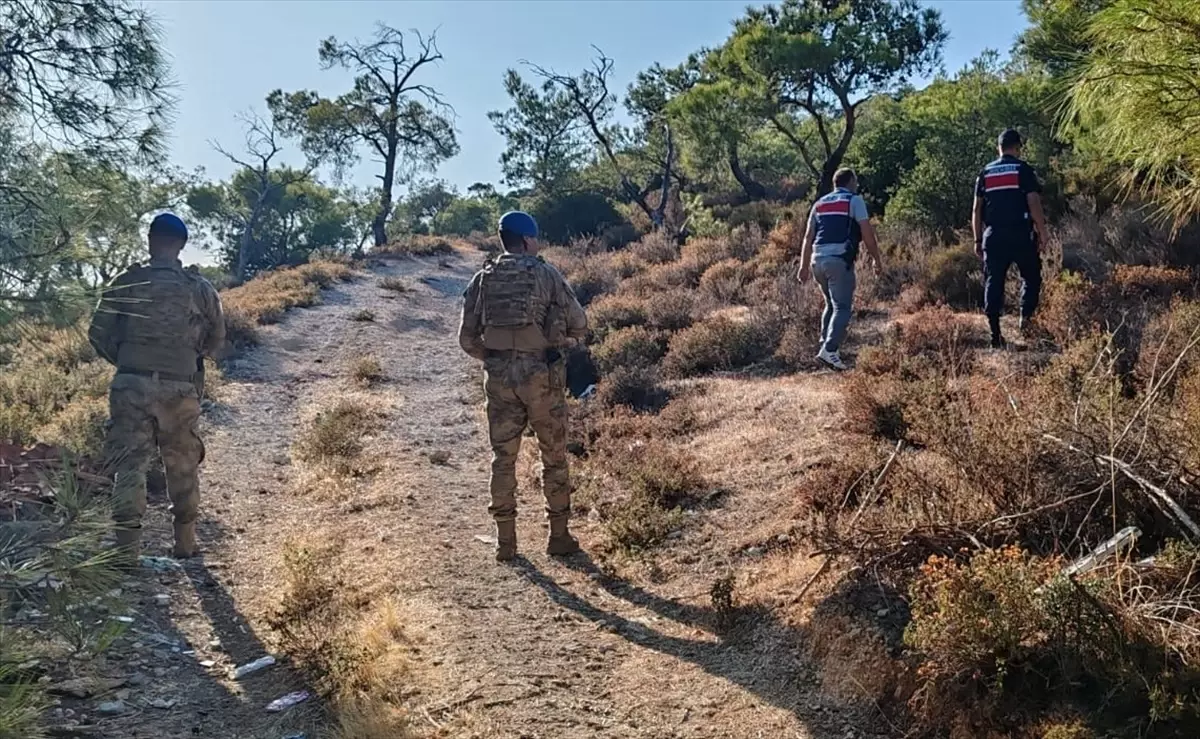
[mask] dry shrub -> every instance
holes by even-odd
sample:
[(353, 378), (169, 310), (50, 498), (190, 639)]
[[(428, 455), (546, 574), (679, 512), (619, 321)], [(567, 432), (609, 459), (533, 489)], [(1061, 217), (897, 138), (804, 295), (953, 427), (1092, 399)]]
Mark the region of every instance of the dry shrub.
[(647, 369), (657, 364), (667, 351), (667, 335), (663, 332), (655, 331), (637, 326), (612, 331), (594, 350), (594, 355), (602, 372), (608, 374), (619, 368), (634, 369)]
[(1047, 330), (1058, 345), (1063, 347), (1084, 336), (1092, 334), (1099, 328), (1102, 317), (1103, 300), (1099, 289), (1079, 273), (1065, 271), (1044, 282), (1041, 302), (1038, 313), (1038, 323)]
[(1173, 393), (1179, 380), (1188, 376), (1200, 363), (1200, 302), (1179, 301), (1169, 310), (1151, 320), (1146, 329), (1147, 339), (1143, 341), (1135, 372), (1137, 379), (1145, 386), (1158, 381), (1166, 392)]
[(1188, 296), (1194, 293), (1195, 285), (1195, 278), (1189, 271), (1161, 266), (1142, 266), (1118, 265), (1112, 275), (1112, 282), (1118, 294), (1125, 299), (1139, 299), (1160, 306), (1164, 306), (1177, 296)]
[(39, 442), (62, 446), (73, 453), (88, 456), (98, 456), (103, 436), (102, 426), (107, 417), (107, 389), (112, 376), (112, 367), (96, 357), (82, 328), (58, 329), (30, 324), (21, 324), (8, 327), (21, 337), (15, 344), (10, 362), (0, 364), (0, 440), (10, 440), (23, 446)]
[(856, 373), (841, 387), (846, 431), (891, 440), (907, 439), (909, 427), (904, 415), (905, 407), (902, 396), (903, 387), (899, 381), (888, 377), (872, 377), (864, 373)]
[(371, 322), (375, 321), (376, 316), (374, 312), (368, 309), (361, 309), (354, 312), (350, 315), (350, 320), (357, 322)]
[(357, 382), (369, 385), (374, 383), (382, 379), (384, 375), (382, 365), (376, 357), (368, 355), (358, 357), (351, 363), (350, 372), (351, 377)]
[(744, 301), (747, 287), (753, 277), (753, 268), (735, 259), (725, 259), (711, 266), (701, 276), (698, 287), (701, 295), (718, 305), (729, 305), (738, 304)]
[(598, 400), (607, 407), (623, 406), (637, 412), (656, 413), (670, 402), (670, 393), (661, 384), (655, 371), (642, 367), (617, 367), (606, 376), (600, 384), (597, 393)]
[(600, 296), (612, 291), (618, 283), (618, 277), (607, 255), (598, 255), (587, 258), (566, 274), (568, 280), (577, 298), (582, 305), (586, 306)]
[(298, 458), (311, 463), (331, 465), (340, 468), (344, 467), (361, 453), (363, 446), (363, 437), (373, 429), (375, 417), (371, 410), (363, 402), (343, 397), (330, 406), (319, 411), (301, 432), (296, 441), (295, 450)]
[(647, 268), (648, 264), (637, 255), (629, 252), (615, 252), (610, 255), (610, 263), (615, 273), (620, 280), (624, 280), (629, 279), (639, 274)]
[(413, 234), (398, 238), (385, 245), (375, 247), (371, 250), (371, 254), (382, 255), (404, 255), (421, 257), (450, 255), (455, 251), (453, 242), (445, 237), (433, 235)]
[(801, 255), (804, 232), (806, 225), (804, 221), (795, 219), (786, 219), (768, 233), (766, 244), (758, 254), (756, 260), (761, 269), (772, 270), (778, 270), (798, 259)]
[(677, 331), (686, 328), (693, 324), (693, 312), (695, 308), (695, 298), (691, 293), (683, 291), (668, 291), (655, 294), (645, 299), (645, 307), (648, 325), (653, 328), (666, 331)]
[(643, 261), (649, 264), (662, 264), (677, 260), (680, 255), (680, 248), (674, 239), (670, 238), (665, 232), (656, 230), (643, 236), (640, 240), (628, 246), (627, 250)]
[(770, 358), (778, 340), (776, 323), (763, 313), (743, 309), (739, 311), (717, 313), (701, 322), (679, 332), (671, 338), (664, 362), (664, 370), (673, 377), (688, 377), (712, 372), (740, 369)]
[(899, 348), (905, 357), (924, 357), (934, 361), (941, 371), (951, 376), (962, 375), (969, 371), (974, 354), (971, 323), (943, 305), (935, 308), (924, 309), (905, 318), (897, 323)]
[(644, 550), (659, 543), (682, 519), (681, 509), (696, 502), (707, 490), (708, 483), (699, 471), (699, 464), (691, 455), (673, 445), (654, 441), (648, 443), (637, 441), (628, 446), (624, 453), (609, 458), (606, 462), (627, 492), (627, 499), (601, 513), (610, 538), (617, 548), (627, 551)]
[(590, 326), (598, 339), (603, 340), (610, 332), (635, 326), (644, 325), (647, 321), (647, 301), (641, 298), (621, 295), (608, 295), (595, 300), (587, 311)]
[(378, 285), (382, 289), (401, 294), (414, 291), (411, 281), (405, 278), (397, 276), (385, 276), (379, 280)]
[(931, 253), (926, 262), (926, 269), (917, 286), (916, 306), (941, 303), (960, 310), (973, 310), (978, 308), (983, 299), (982, 268), (980, 261), (970, 248), (955, 247)]
[[(785, 273), (778, 276), (770, 290), (763, 290), (763, 294), (756, 298), (760, 305), (768, 306), (774, 304), (780, 306), (782, 329), (776, 357), (784, 366), (793, 369), (801, 369), (812, 365), (819, 346), (822, 313), (824, 309), (824, 302), (819, 289), (811, 285), (801, 285), (792, 274)], [(767, 281), (759, 280), (765, 285)]]

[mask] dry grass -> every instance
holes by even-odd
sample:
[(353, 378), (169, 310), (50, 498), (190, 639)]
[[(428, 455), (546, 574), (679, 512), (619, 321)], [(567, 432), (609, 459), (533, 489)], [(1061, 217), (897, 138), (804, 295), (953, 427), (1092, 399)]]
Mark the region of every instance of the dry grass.
[(365, 355), (355, 358), (351, 363), (349, 372), (351, 377), (357, 382), (366, 385), (371, 385), (383, 379), (384, 375), (382, 365), (376, 357), (369, 355)]
[(374, 312), (368, 309), (361, 309), (354, 312), (350, 315), (350, 320), (357, 322), (375, 322), (376, 316)]
[(317, 466), (331, 467), (338, 470), (347, 470), (363, 450), (364, 437), (375, 428), (376, 414), (366, 402), (352, 398), (340, 398), (316, 413), (300, 433), (295, 444), (295, 453), (298, 459)]
[(15, 337), (9, 362), (0, 365), (0, 440), (7, 439), (23, 445), (39, 442), (60, 446), (74, 453), (94, 456), (99, 453), (103, 435), (102, 426), (107, 417), (107, 389), (112, 376), (112, 367), (96, 357), (87, 340), (85, 328), (57, 329), (29, 324), (18, 324), (7, 328)]
[[(456, 243), (447, 237), (424, 235), (411, 235), (399, 238), (383, 246), (373, 247), (371, 251), (372, 255), (400, 255), (421, 257), (452, 255), (456, 250)], [(475, 250), (478, 248), (473, 244), (464, 241), (459, 247), (468, 250)]]
[(353, 272), (346, 263), (330, 261), (320, 261), (296, 267), (278, 270), (259, 276), (241, 286), (226, 291), (221, 295), (226, 317), (228, 338), (236, 347), (256, 343), (255, 326), (275, 323), (281, 320), (288, 310), (295, 307), (309, 307), (319, 302), (320, 290), (340, 281), (349, 279)]
[(404, 278), (396, 276), (387, 276), (380, 279), (378, 284), (382, 289), (401, 294), (410, 292), (414, 289), (410, 281)]
[(347, 583), (339, 550), (331, 544), (304, 540), (287, 542), (284, 551), (284, 584), (275, 610), (268, 619), (281, 647), (314, 682), (319, 691), (330, 701), (334, 715), (333, 735), (339, 739), (367, 739), (414, 736), (406, 704), (406, 689), (410, 671), (409, 644), (400, 612), (392, 601), (376, 602)]

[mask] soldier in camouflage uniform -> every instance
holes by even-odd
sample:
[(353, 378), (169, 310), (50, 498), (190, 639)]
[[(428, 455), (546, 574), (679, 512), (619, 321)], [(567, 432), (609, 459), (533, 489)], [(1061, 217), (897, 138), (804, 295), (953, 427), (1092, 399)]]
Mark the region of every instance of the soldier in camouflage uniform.
[(133, 562), (140, 551), (142, 518), (146, 508), (146, 472), (156, 449), (161, 452), (174, 522), (174, 556), (184, 558), (195, 555), (195, 524), (199, 510), (198, 468), (205, 450), (196, 428), (201, 409), (195, 370), (202, 355), (217, 358), (224, 344), (225, 326), (217, 291), (203, 277), (183, 269), (178, 257), (187, 241), (187, 226), (172, 213), (156, 216), (149, 229), (149, 262), (134, 266), (119, 275), (100, 300), (89, 331), (89, 340), (100, 356), (117, 368), (110, 389), (110, 428), (105, 441), (105, 461), (114, 476), (114, 516), (118, 524), (118, 545)]
[(524, 430), (529, 425), (538, 438), (542, 465), (542, 482), (550, 528), (547, 552), (552, 555), (566, 555), (579, 551), (578, 544), (568, 531), (571, 495), (566, 447), (567, 409), (565, 397), (566, 371), (562, 350), (586, 336), (587, 318), (572, 290), (560, 273), (537, 256), (537, 225), (530, 215), (516, 211), (504, 214), (500, 220), (500, 236), (505, 252), (489, 262), (471, 281), (466, 291), (459, 337), (461, 347), (469, 355), (484, 362), (489, 436), (493, 454), (490, 485), (491, 503), (489, 510), (497, 525), (496, 561), (509, 561), (516, 556), (516, 463)]

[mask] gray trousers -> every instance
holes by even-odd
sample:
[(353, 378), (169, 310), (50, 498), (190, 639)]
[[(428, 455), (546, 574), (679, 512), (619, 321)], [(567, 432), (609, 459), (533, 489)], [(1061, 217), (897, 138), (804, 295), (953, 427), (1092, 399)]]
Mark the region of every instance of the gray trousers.
[(813, 263), (812, 272), (823, 293), (825, 306), (822, 316), (821, 337), (822, 349), (828, 352), (837, 352), (845, 337), (851, 316), (853, 297), (856, 285), (856, 277), (854, 269), (842, 257), (819, 257)]

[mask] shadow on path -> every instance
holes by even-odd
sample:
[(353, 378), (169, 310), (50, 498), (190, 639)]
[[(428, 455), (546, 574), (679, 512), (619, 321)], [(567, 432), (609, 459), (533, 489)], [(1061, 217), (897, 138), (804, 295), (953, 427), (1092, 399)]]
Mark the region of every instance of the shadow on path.
[[(763, 702), (790, 712), (806, 727), (813, 739), (840, 738), (844, 733), (825, 730), (814, 722), (815, 713), (799, 701), (810, 693), (796, 661), (790, 658), (791, 650), (802, 638), (802, 634), (780, 622), (767, 611), (758, 609), (736, 609), (727, 620), (729, 627), (716, 639), (691, 639), (666, 635), (644, 624), (599, 607), (565, 588), (531, 562), (521, 558), (517, 566), (522, 575), (539, 588), (557, 605), (609, 630), (635, 645), (684, 660), (747, 691)], [(715, 632), (722, 617), (714, 608), (690, 605), (663, 598), (601, 571), (585, 552), (562, 561), (568, 568), (587, 576), (609, 594), (679, 624)]]

